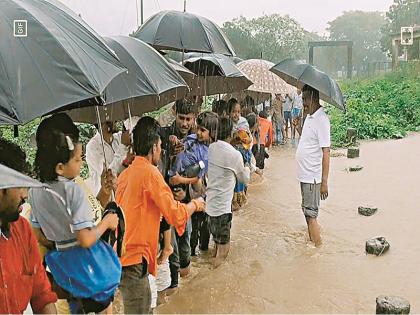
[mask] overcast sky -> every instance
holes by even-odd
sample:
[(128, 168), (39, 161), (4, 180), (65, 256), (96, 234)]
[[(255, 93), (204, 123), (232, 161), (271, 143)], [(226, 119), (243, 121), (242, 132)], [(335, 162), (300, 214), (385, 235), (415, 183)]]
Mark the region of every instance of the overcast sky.
[[(287, 14), (296, 19), (306, 30), (320, 33), (324, 33), (328, 22), (340, 15), (345, 11), (353, 10), (374, 11), (387, 11), (393, 0), (187, 0), (187, 11), (204, 16), (214, 21), (221, 26), (225, 22), (242, 15), (248, 18), (256, 17), (266, 14), (278, 13), (283, 15)], [(99, 34), (107, 36), (114, 35), (127, 35), (137, 28), (136, 0), (59, 0), (81, 15), (84, 20), (94, 28)], [(183, 10), (184, 0), (144, 0), (144, 16), (145, 20), (150, 16), (161, 10)], [(140, 11), (140, 0), (137, 0), (139, 9)]]

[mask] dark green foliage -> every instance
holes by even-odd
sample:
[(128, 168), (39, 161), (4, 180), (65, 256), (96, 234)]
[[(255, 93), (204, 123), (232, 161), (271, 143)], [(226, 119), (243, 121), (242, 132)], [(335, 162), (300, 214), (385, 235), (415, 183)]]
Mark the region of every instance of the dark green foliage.
[(345, 114), (332, 107), (328, 107), (328, 111), (331, 119), (331, 133), (333, 146), (338, 147), (346, 146), (346, 133), (348, 128), (354, 128), (358, 130), (358, 139), (380, 139), (401, 138), (406, 136), (407, 132), (420, 130), (420, 63), (408, 65), (401, 70), (387, 75), (383, 77), (368, 80), (345, 82), (342, 85), (342, 89), (347, 98), (347, 113)]

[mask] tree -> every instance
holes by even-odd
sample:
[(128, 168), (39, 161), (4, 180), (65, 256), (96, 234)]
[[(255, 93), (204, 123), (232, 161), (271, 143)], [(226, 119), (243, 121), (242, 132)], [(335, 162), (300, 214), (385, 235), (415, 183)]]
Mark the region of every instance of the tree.
[[(386, 21), (383, 13), (379, 12), (347, 11), (329, 23), (328, 31), (330, 32), (330, 40), (348, 40), (353, 41), (353, 63), (358, 69), (362, 65), (369, 63), (369, 62), (384, 61), (386, 58), (385, 54), (382, 52), (380, 43), (381, 35), (381, 29)], [(346, 59), (341, 57), (343, 63), (346, 64)]]
[(262, 58), (276, 63), (288, 57), (301, 58), (305, 55), (305, 32), (299, 23), (287, 15), (271, 14), (273, 15), (266, 15), (248, 20), (244, 17), (224, 23), (223, 30), (232, 43), (238, 56), (246, 59), (255, 58)]
[[(408, 26), (420, 25), (420, 0), (394, 0), (394, 2), (391, 6), (389, 10), (386, 14), (386, 24), (382, 27), (381, 32), (382, 32), (381, 45), (384, 52), (390, 53), (392, 46), (391, 39), (391, 35), (400, 33), (401, 27)], [(414, 45), (411, 49), (415, 49)]]

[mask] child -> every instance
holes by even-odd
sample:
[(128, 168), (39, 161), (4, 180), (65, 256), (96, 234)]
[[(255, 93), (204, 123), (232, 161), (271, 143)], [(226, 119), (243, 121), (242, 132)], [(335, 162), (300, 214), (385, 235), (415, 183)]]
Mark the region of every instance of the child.
[[(184, 143), (184, 152), (178, 155), (173, 171), (176, 175), (170, 178), (170, 183), (174, 185), (182, 183), (190, 184), (189, 194), (193, 199), (200, 196), (205, 197), (205, 190), (207, 181), (206, 178), (208, 167), (208, 146), (216, 140), (218, 121), (218, 115), (212, 112), (202, 112), (197, 118), (197, 133), (190, 135)], [(192, 256), (196, 255), (195, 251), (200, 239), (200, 250), (208, 250), (209, 234), (206, 213), (196, 213), (192, 215), (192, 230), (190, 243)], [(182, 173), (190, 167), (200, 163), (200, 160), (204, 166), (200, 171), (197, 177), (193, 179), (178, 175), (180, 173)]]
[[(69, 126), (56, 126), (52, 129), (48, 121), (51, 117), (42, 122), (37, 131), (37, 140), (39, 134), (43, 134), (42, 141), (37, 141), (37, 150), (35, 162), (36, 171), (41, 181), (47, 183), (50, 188), (37, 188), (30, 191), (29, 199), (32, 208), (31, 221), (41, 244), (47, 245), (50, 250), (45, 256), (45, 260), (54, 278), (55, 283), (69, 295), (68, 299), (72, 313), (100, 312), (108, 308), (113, 299), (114, 293), (119, 284), (121, 275), (121, 265), (116, 254), (110, 246), (98, 238), (108, 229), (115, 230), (118, 224), (118, 218), (116, 214), (108, 214), (95, 226), (93, 220), (93, 212), (83, 191), (73, 180), (79, 175), (82, 162), (82, 146), (79, 141), (79, 132), (77, 128), (71, 121)], [(51, 128), (48, 133), (43, 131), (46, 127)]]
[(265, 166), (265, 159), (269, 157), (264, 148), (270, 148), (272, 141), (273, 137), (272, 126), (271, 122), (267, 119), (269, 114), (264, 110), (259, 113), (258, 121), (259, 127), (259, 138), (254, 139), (254, 144), (252, 148), (252, 151), (255, 157), (256, 161), (256, 165), (261, 173), (264, 168)]
[(230, 232), (232, 217), (232, 209), (231, 205), (236, 181), (243, 183), (249, 182), (250, 176), (250, 168), (244, 166), (242, 155), (231, 146), (232, 124), (230, 118), (221, 118), (218, 124), (217, 141), (213, 143), (209, 146), (208, 158), (209, 162), (207, 194), (206, 213), (209, 217), (209, 226), (213, 239), (216, 244), (216, 255), (214, 263), (214, 267), (218, 267), (226, 258), (228, 254), (230, 246)]
[[(241, 107), (239, 103), (236, 99), (231, 98), (228, 103), (229, 114), (231, 119), (233, 123), (233, 138), (232, 145), (242, 154), (243, 160), (245, 164), (250, 163), (251, 161), (252, 154), (250, 150), (252, 141), (252, 136), (250, 132), (249, 125), (246, 119), (241, 116)], [(236, 211), (247, 203), (246, 190), (246, 185), (242, 183), (237, 182), (235, 186), (234, 195), (232, 202), (232, 210)]]

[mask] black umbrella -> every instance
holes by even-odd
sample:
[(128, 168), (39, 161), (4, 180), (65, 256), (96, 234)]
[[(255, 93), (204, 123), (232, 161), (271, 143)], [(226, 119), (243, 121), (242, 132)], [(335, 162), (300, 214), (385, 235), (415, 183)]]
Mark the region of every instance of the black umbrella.
[(170, 64), (181, 76), (191, 89), (194, 85), (195, 80), (197, 79), (197, 75), (191, 71), (187, 68), (176, 61), (168, 57), (164, 57)]
[(100, 96), (105, 88), (111, 80), (125, 69), (116, 56), (96, 33), (85, 24), (81, 18), (59, 2), (54, 0), (0, 0), (0, 123), (17, 124), (23, 124), (35, 118), (83, 100)]
[(187, 54), (187, 58), (184, 62), (184, 65), (193, 72), (198, 75), (197, 81), (192, 88), (191, 94), (200, 96), (229, 93), (240, 91), (247, 89), (252, 83), (237, 67), (234, 63), (231, 58), (220, 54), (208, 54), (193, 53)]
[[(105, 106), (99, 107), (100, 121), (116, 121), (125, 119), (132, 115), (140, 116), (145, 113), (155, 110), (162, 106), (181, 98), (185, 97), (189, 90), (188, 86), (182, 78), (161, 54), (147, 44), (133, 37), (121, 36), (105, 38), (104, 39), (108, 46), (114, 50), (120, 59), (126, 66), (128, 71), (121, 74), (112, 80), (103, 93), (106, 101)], [(83, 122), (96, 123), (98, 119), (95, 107), (84, 107), (70, 110), (68, 113), (74, 121)]]
[(161, 11), (149, 18), (133, 36), (138, 38), (160, 50), (174, 50), (188, 52), (218, 53), (231, 56), (235, 55), (233, 47), (227, 37), (215, 23), (203, 17), (189, 13), (174, 11)]
[(331, 78), (325, 73), (313, 66), (297, 60), (290, 59), (286, 59), (274, 66), (270, 70), (291, 85), (301, 89), (304, 85), (308, 85), (318, 90), (320, 95), (320, 99), (335, 106), (344, 111), (345, 111), (345, 102), (340, 88), (336, 81)]

